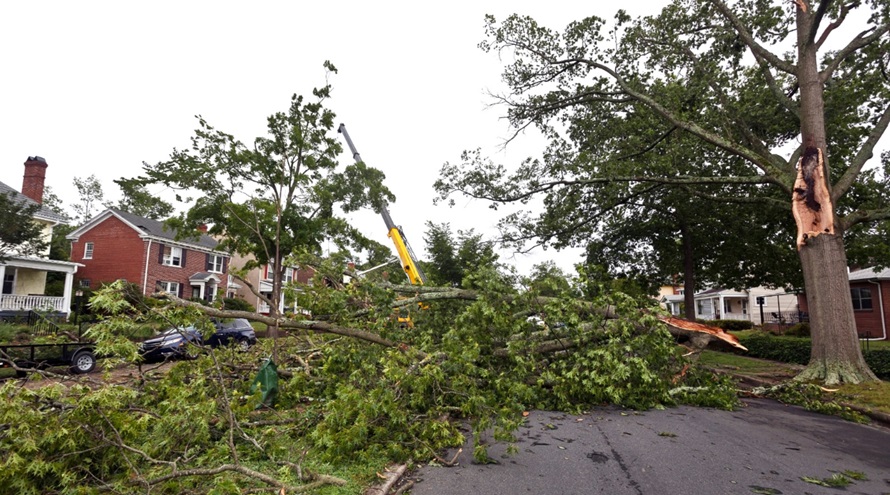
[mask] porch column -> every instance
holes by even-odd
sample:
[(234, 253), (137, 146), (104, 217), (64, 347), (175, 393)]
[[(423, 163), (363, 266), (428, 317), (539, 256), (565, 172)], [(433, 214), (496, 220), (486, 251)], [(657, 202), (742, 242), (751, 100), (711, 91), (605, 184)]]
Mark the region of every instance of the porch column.
[(717, 313), (721, 315), (719, 319), (725, 319), (726, 315), (725, 312), (724, 299), (724, 295), (721, 294), (719, 297), (719, 308)]
[(70, 316), (71, 300), (71, 296), (73, 285), (73, 272), (65, 272), (65, 280), (63, 292), (63, 310), (65, 314), (66, 322)]
[(2, 288), (5, 282), (5, 277), (6, 265), (4, 264), (0, 264), (0, 295), (2, 295)]

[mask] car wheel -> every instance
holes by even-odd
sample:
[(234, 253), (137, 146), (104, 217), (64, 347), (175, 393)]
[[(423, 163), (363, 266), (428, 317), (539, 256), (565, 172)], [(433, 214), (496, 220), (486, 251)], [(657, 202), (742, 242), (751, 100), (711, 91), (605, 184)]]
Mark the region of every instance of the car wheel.
[(243, 339), (238, 342), (238, 347), (242, 352), (246, 352), (250, 349), (251, 345), (250, 341), (246, 339)]
[(82, 374), (88, 373), (94, 370), (96, 363), (96, 359), (94, 355), (91, 351), (82, 351), (77, 353), (72, 360), (72, 366), (71, 368), (74, 373)]

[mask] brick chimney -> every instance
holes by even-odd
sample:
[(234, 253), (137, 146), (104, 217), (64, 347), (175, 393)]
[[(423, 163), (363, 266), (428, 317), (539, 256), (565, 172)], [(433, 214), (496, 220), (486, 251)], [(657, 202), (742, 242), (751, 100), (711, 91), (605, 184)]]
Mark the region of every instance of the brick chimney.
[(45, 159), (39, 156), (29, 157), (24, 164), (25, 168), (21, 193), (38, 203), (42, 203), (44, 191), (45, 173), (47, 167), (47, 163)]

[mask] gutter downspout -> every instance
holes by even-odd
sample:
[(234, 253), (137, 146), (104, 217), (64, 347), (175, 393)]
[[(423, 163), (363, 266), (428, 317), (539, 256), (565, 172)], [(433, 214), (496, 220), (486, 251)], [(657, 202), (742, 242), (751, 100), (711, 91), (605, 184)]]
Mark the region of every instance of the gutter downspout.
[(145, 259), (144, 269), (143, 290), (143, 296), (147, 296), (150, 295), (146, 293), (147, 288), (147, 284), (148, 270), (150, 250), (152, 242), (152, 238), (148, 238), (148, 242), (147, 247)]
[(882, 334), (882, 338), (864, 339), (865, 340), (887, 340), (887, 329), (886, 325), (884, 308), (882, 290), (881, 286), (880, 281), (874, 280), (868, 280), (868, 282), (873, 284), (877, 286), (877, 290), (879, 298), (879, 305), (881, 318)]

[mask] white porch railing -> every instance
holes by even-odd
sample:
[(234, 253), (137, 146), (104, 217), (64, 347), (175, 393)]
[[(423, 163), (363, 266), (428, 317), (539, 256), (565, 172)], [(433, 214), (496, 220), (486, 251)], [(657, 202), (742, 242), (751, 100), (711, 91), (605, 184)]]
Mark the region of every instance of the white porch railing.
[(15, 311), (26, 310), (47, 310), (67, 313), (68, 309), (64, 307), (64, 298), (60, 297), (29, 295), (0, 295), (0, 310), (11, 310)]

